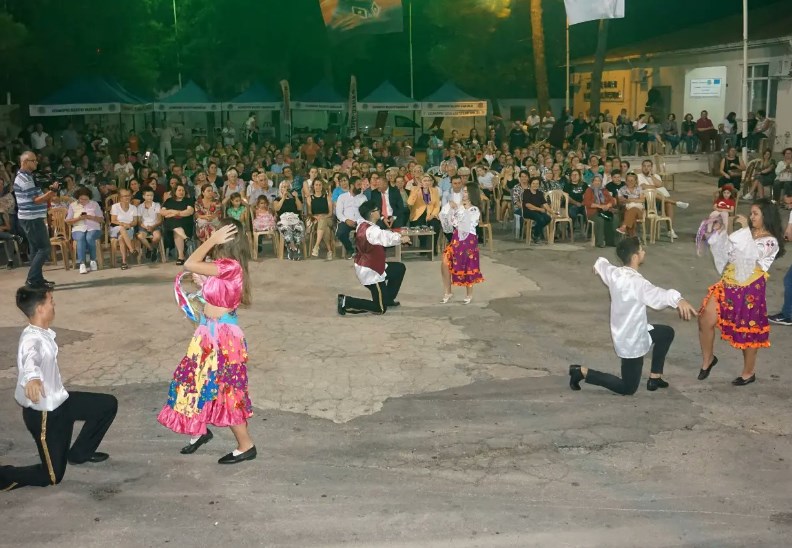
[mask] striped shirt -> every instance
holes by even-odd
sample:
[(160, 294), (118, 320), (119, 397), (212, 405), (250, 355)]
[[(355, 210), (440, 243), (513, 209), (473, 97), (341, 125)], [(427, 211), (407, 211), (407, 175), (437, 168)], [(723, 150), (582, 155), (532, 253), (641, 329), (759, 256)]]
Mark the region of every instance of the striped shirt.
[(47, 202), (36, 204), (33, 200), (44, 193), (41, 190), (35, 183), (32, 173), (19, 170), (16, 176), (13, 187), (18, 207), (18, 218), (22, 220), (26, 220), (42, 218), (46, 218), (47, 212)]

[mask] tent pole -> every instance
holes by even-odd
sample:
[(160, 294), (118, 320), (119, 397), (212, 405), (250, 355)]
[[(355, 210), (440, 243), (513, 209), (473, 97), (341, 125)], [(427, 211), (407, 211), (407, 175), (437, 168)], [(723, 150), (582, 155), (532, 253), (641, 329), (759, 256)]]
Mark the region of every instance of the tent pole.
[[(408, 19), (409, 51), (410, 77), (410, 96), (412, 100), (415, 100), (414, 82), (414, 68), (413, 45), (413, 33), (412, 14), (413, 0), (409, 0), (408, 9)], [(412, 115), (413, 123), (413, 147), (416, 147), (416, 133), (415, 112), (413, 109), (413, 117)]]
[(747, 140), (748, 136), (747, 125), (747, 118), (749, 102), (748, 93), (748, 4), (748, 0), (743, 0), (743, 59), (742, 112), (742, 136), (743, 138), (742, 153), (743, 162), (747, 164), (748, 160), (748, 145)]
[(569, 113), (570, 105), (570, 42), (569, 25), (569, 21), (567, 17), (566, 24), (566, 66), (565, 68), (566, 76), (565, 108)]

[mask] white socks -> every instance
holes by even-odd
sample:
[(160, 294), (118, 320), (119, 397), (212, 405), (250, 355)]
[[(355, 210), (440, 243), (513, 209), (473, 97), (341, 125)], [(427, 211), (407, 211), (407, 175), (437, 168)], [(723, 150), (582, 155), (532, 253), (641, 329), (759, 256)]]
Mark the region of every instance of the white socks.
[(193, 445), (198, 442), (201, 436), (197, 436), (199, 437), (194, 437), (190, 439), (190, 444)]
[(233, 456), (235, 457), (243, 454), (243, 452), (236, 449), (234, 449), (232, 453)]

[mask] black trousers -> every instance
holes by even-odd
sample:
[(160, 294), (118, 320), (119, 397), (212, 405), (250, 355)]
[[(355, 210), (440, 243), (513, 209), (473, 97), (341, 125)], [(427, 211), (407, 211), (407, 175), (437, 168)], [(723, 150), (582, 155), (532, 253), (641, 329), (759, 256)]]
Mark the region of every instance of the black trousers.
[(369, 312), (377, 314), (384, 314), (389, 306), (395, 301), (407, 269), (404, 264), (399, 262), (386, 262), (386, 272), (387, 276), (385, 281), (365, 286), (371, 292), (372, 300), (361, 299), (347, 296), (346, 295), (344, 309), (347, 313), (356, 314)]
[[(118, 405), (117, 399), (113, 395), (85, 392), (70, 392), (67, 400), (54, 411), (44, 412), (23, 408), (23, 420), (37, 445), (41, 463), (24, 467), (4, 466), (0, 467), (0, 488), (8, 490), (26, 486), (46, 486), (58, 484), (63, 478), (68, 461), (75, 463), (85, 463), (96, 451), (115, 418)], [(70, 445), (75, 421), (86, 421), (73, 445)]]
[[(589, 369), (585, 381), (589, 384), (601, 386), (622, 395), (631, 395), (635, 393), (640, 383), (644, 357), (637, 358), (621, 358), (621, 377)], [(650, 333), (654, 346), (652, 354), (651, 372), (658, 375), (663, 373), (665, 359), (674, 338), (674, 331), (672, 327), (664, 325), (654, 325)]]

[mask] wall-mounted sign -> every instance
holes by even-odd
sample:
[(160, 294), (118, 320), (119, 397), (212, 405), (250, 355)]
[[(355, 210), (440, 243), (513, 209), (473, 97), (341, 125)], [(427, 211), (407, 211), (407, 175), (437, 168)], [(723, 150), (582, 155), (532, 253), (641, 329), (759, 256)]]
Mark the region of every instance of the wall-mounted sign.
[(690, 97), (720, 97), (722, 92), (723, 82), (723, 78), (695, 78), (690, 80)]
[[(609, 80), (607, 81), (602, 81), (601, 84), (600, 100), (603, 102), (623, 102), (624, 98), (622, 88), (623, 87), (621, 82), (617, 80)], [(589, 80), (586, 84), (586, 88), (584, 94), (584, 101), (590, 101), (591, 95), (591, 83)]]

